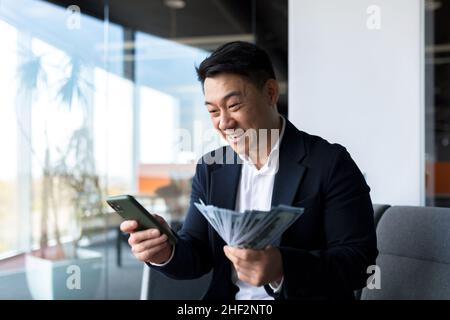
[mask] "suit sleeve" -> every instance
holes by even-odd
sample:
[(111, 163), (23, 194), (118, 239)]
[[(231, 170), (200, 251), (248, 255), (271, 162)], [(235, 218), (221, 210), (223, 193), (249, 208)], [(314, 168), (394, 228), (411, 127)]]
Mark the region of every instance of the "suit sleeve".
[(327, 244), (325, 250), (310, 251), (288, 247), (280, 247), (283, 262), (284, 280), (281, 292), (276, 294), (266, 285), (266, 289), (273, 297), (281, 299), (293, 299), (305, 297), (334, 299), (353, 298), (353, 290), (364, 288), (368, 275), (366, 271), (368, 266), (373, 265), (378, 254), (373, 216), (373, 209), (369, 193), (370, 189), (367, 185), (363, 176), (345, 148), (340, 147), (324, 180), (323, 202), (320, 210), (323, 215), (323, 226)]
[(212, 268), (212, 255), (208, 239), (208, 224), (206, 220), (194, 205), (199, 199), (206, 200), (206, 185), (207, 181), (206, 164), (197, 164), (196, 171), (192, 184), (192, 190), (188, 212), (182, 228), (177, 235), (177, 240), (176, 249), (171, 260), (163, 266), (156, 266), (147, 264), (152, 268), (161, 272), (167, 276), (176, 279), (192, 279), (200, 277), (209, 272)]

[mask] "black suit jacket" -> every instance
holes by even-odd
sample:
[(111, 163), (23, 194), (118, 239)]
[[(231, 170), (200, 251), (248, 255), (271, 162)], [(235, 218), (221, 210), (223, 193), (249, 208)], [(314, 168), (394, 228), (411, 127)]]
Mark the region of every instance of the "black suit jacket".
[[(281, 292), (275, 295), (267, 284), (265, 290), (276, 299), (354, 299), (353, 291), (366, 285), (368, 266), (374, 264), (378, 253), (377, 249), (372, 206), (368, 187), (360, 171), (344, 147), (298, 130), (287, 119), (285, 131), (280, 148), (280, 166), (275, 178), (272, 200), (272, 205), (284, 204), (306, 208), (304, 214), (283, 234), (279, 248), (282, 256), (284, 281)], [(208, 204), (230, 209), (234, 209), (242, 165), (237, 161), (233, 164), (211, 163), (211, 159), (239, 159), (229, 146), (216, 150), (204, 156), (197, 166), (192, 185), (191, 203), (184, 224), (178, 235), (178, 241), (174, 256), (168, 264), (162, 267), (150, 266), (174, 279), (190, 279), (199, 277), (213, 270), (212, 282), (203, 299), (233, 299), (238, 289), (231, 281), (231, 264), (224, 254), (223, 250), (224, 242), (193, 204), (201, 199)]]

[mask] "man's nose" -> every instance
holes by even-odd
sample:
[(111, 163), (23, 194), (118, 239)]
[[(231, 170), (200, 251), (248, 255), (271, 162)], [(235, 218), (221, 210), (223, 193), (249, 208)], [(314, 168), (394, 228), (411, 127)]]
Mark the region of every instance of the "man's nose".
[(219, 122), (219, 128), (220, 130), (224, 130), (232, 128), (234, 128), (234, 119), (230, 116), (228, 112), (223, 112), (220, 117)]

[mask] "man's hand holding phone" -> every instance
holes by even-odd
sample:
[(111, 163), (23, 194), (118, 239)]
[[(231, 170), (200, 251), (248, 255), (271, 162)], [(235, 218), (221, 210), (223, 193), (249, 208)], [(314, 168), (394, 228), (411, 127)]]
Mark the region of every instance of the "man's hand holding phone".
[[(130, 234), (129, 240), (128, 241), (132, 249), (133, 255), (139, 260), (147, 263), (162, 264), (166, 262), (170, 259), (172, 253), (173, 247), (169, 242), (167, 236), (159, 231), (157, 228), (150, 228), (145, 230), (137, 231), (138, 223), (134, 220), (126, 220), (121, 223), (120, 227), (121, 231)], [(162, 224), (168, 227), (167, 222), (161, 217), (155, 214), (152, 215)]]

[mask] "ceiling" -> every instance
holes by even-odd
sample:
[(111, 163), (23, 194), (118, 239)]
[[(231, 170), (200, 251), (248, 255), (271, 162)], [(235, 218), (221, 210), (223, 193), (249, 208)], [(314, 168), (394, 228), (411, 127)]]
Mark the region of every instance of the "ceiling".
[(184, 41), (191, 41), (198, 46), (205, 48), (209, 45), (208, 40), (202, 42), (201, 39), (208, 39), (214, 43), (213, 36), (219, 40), (240, 38), (247, 39), (249, 35), (255, 35), (256, 43), (268, 51), (274, 61), (280, 80), (287, 80), (287, 28), (288, 9), (287, 0), (184, 0), (186, 6), (182, 9), (171, 9), (165, 4), (165, 0), (111, 0), (107, 1), (99, 0), (54, 0), (50, 2), (66, 7), (75, 4), (79, 6), (83, 14), (87, 14), (103, 20), (105, 16), (104, 6), (107, 2), (109, 9), (109, 20), (126, 28), (144, 32), (166, 38), (172, 38)]
[(250, 41), (254, 41), (268, 52), (273, 62), (276, 74), (282, 85), (282, 93), (279, 103), (280, 112), (287, 114), (287, 94), (286, 85), (287, 81), (288, 29), (288, 0), (181, 0), (186, 5), (181, 9), (172, 9), (166, 4), (166, 0), (77, 0), (51, 0), (51, 2), (64, 7), (75, 4), (80, 7), (82, 13), (104, 20), (107, 7), (109, 21), (132, 31), (139, 31), (158, 36), (171, 39), (205, 49), (211, 50), (221, 43), (240, 39)]

